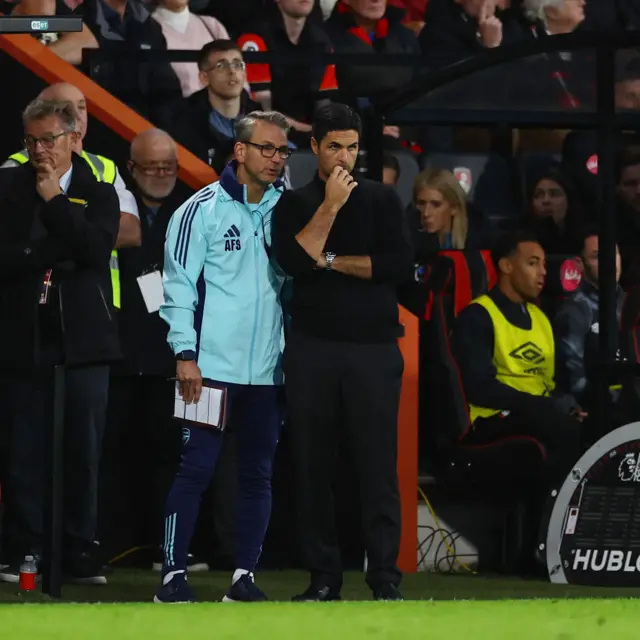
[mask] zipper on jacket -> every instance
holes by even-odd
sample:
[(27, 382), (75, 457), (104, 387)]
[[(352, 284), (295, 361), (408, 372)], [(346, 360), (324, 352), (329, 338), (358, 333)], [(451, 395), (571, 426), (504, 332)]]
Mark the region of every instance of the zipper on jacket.
[(257, 330), (257, 326), (259, 314), (259, 309), (260, 293), (258, 267), (258, 255), (259, 251), (258, 247), (259, 243), (258, 231), (257, 228), (254, 232), (254, 268), (256, 291), (256, 298), (253, 329), (250, 345), (249, 362), (249, 384), (251, 385), (253, 381), (253, 369), (252, 365), (253, 361), (253, 355)]
[(103, 292), (101, 287), (98, 283), (98, 289), (104, 306), (107, 313), (107, 315), (110, 321), (112, 321), (112, 317)]

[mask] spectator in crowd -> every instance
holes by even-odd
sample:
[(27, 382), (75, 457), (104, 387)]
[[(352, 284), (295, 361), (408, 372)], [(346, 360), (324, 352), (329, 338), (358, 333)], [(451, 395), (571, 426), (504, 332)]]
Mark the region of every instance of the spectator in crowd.
[(571, 33), (584, 21), (586, 0), (523, 0), (523, 10), (526, 17), (533, 26), (533, 30), (542, 35), (551, 35)]
[[(598, 150), (597, 133), (593, 131), (575, 131), (568, 134), (565, 138), (562, 150), (562, 171), (572, 182), (576, 186), (583, 210), (589, 219), (596, 220), (598, 215), (597, 207), (598, 197), (597, 184), (598, 162)], [(618, 67), (616, 75), (615, 93), (616, 109), (637, 113), (640, 109), (640, 56), (636, 55), (629, 57), (621, 53), (618, 57)], [(622, 149), (630, 144), (629, 133), (623, 133), (617, 137), (617, 147)]]
[(383, 159), (383, 167), (382, 182), (387, 185), (395, 187), (397, 186), (400, 176), (400, 165), (396, 156), (390, 153), (385, 153)]
[(616, 164), (617, 198), (617, 210), (616, 214), (618, 243), (622, 257), (623, 286), (626, 288), (640, 284), (640, 149), (636, 148), (621, 151), (618, 155)]
[(547, 254), (565, 254), (574, 253), (577, 249), (579, 231), (583, 223), (580, 205), (573, 189), (566, 177), (559, 172), (551, 170), (534, 181), (527, 200), (529, 208), (525, 216), (517, 221), (516, 225), (521, 228), (529, 228), (536, 236)]
[[(85, 0), (72, 12), (82, 16), (84, 25), (82, 33), (71, 33), (50, 46), (60, 57), (74, 65), (81, 65), (83, 49), (100, 49), (113, 55), (113, 59), (106, 58), (86, 69), (91, 78), (129, 106), (160, 126), (169, 119), (173, 103), (182, 96), (179, 80), (169, 63), (154, 61), (134, 61), (121, 53), (133, 50), (167, 50), (167, 44), (160, 25), (152, 17), (142, 0)], [(71, 13), (68, 7), (59, 13)], [(62, 10), (64, 3), (59, 2), (58, 8)]]
[(259, 108), (258, 104), (252, 101), (245, 90), (246, 76), (246, 67), (239, 46), (230, 40), (215, 40), (202, 48), (198, 60), (201, 82), (204, 88), (188, 97), (185, 106), (174, 116), (171, 130), (177, 140), (202, 160), (210, 165), (217, 164), (216, 157), (219, 152), (226, 157), (232, 149), (235, 138), (236, 124), (244, 115)]
[[(597, 374), (597, 367), (599, 348), (599, 288), (598, 281), (599, 247), (598, 231), (595, 226), (584, 231), (579, 257), (583, 270), (579, 289), (561, 305), (554, 320), (554, 332), (557, 344), (556, 362), (558, 387), (575, 398), (586, 411), (594, 408), (593, 403), (595, 389), (593, 383)], [(624, 300), (624, 292), (618, 287), (617, 296), (617, 318), (619, 324)], [(621, 260), (619, 252), (616, 247), (616, 283), (621, 278)], [(611, 390), (613, 402), (619, 398), (620, 387), (615, 387)]]
[(276, 259), (293, 281), (293, 295), (290, 310), (292, 324), (286, 347), (285, 364), (288, 415), (291, 420), (301, 541), (305, 565), (310, 572), (311, 584), (295, 601), (327, 601), (339, 599), (342, 583), (341, 559), (334, 525), (332, 478), (339, 433), (344, 430), (349, 441), (358, 480), (367, 559), (367, 582), (377, 600), (400, 600), (401, 573), (395, 565), (400, 541), (400, 509), (397, 480), (397, 420), (403, 364), (397, 341), (400, 334), (396, 285), (412, 277), (412, 251), (399, 198), (393, 188), (369, 180), (355, 182), (352, 175), (358, 154), (361, 125), (359, 116), (348, 106), (334, 103), (319, 108), (314, 123), (312, 147), (318, 158), (318, 174), (307, 186), (285, 193), (275, 210), (273, 238)]
[(249, 64), (247, 71), (253, 94), (265, 109), (276, 109), (286, 115), (292, 128), (290, 139), (298, 146), (308, 147), (314, 110), (318, 102), (332, 97), (338, 89), (334, 65), (310, 64), (304, 60), (298, 61), (299, 56), (332, 52), (331, 43), (322, 26), (308, 19), (314, 5), (314, 0), (276, 0), (267, 20), (249, 25), (237, 41), (243, 51), (273, 52), (287, 57), (289, 61), (280, 60), (273, 64)]
[[(88, 114), (86, 98), (78, 88), (68, 83), (56, 83), (44, 89), (37, 98), (47, 100), (67, 101), (72, 104), (76, 112), (77, 136), (75, 137), (74, 150), (89, 166), (94, 176), (98, 181), (113, 184), (117, 194), (120, 206), (120, 224), (116, 248), (135, 247), (141, 243), (141, 230), (137, 203), (131, 192), (127, 189), (115, 163), (106, 157), (85, 151), (83, 145), (83, 141), (87, 134)], [(112, 287), (114, 297), (113, 301), (116, 308), (120, 309), (120, 290), (118, 253), (115, 249), (112, 253), (111, 267)], [(1, 168), (23, 164), (29, 161), (29, 149), (24, 149), (11, 155)]]
[(480, 212), (474, 211), (470, 216), (466, 193), (455, 176), (449, 169), (429, 168), (420, 173), (416, 178), (414, 184), (414, 204), (419, 216), (419, 223), (411, 225), (414, 230), (414, 244), (416, 251), (416, 262), (424, 264), (440, 250), (457, 249), (486, 249), (490, 241), (487, 226)]
[(73, 153), (78, 129), (74, 107), (66, 102), (36, 100), (28, 105), (23, 116), (26, 147), (29, 151), (29, 163), (0, 171), (0, 259), (1, 265), (0, 310), (4, 330), (11, 336), (2, 349), (2, 382), (10, 405), (8, 471), (3, 486), (8, 566), (0, 570), (1, 581), (18, 583), (20, 565), (26, 554), (31, 552), (39, 565), (42, 551), (44, 493), (45, 489), (45, 445), (50, 426), (54, 366), (65, 365), (65, 405), (64, 544), (64, 574), (71, 580), (84, 584), (106, 584), (106, 579), (92, 552), (96, 526), (98, 472), (108, 395), (109, 363), (120, 356), (111, 298), (109, 258), (116, 241), (120, 216), (117, 196), (111, 184), (97, 182), (86, 162)]
[[(333, 12), (325, 26), (337, 53), (379, 54), (418, 54), (420, 50), (416, 38), (411, 30), (401, 24), (405, 11), (387, 4), (387, 0), (338, 0)], [(398, 89), (412, 79), (415, 69), (395, 66), (385, 67), (378, 64), (370, 66), (354, 66), (345, 64), (337, 67), (338, 82), (343, 92), (347, 92), (351, 98), (374, 98), (384, 93)]]
[[(109, 414), (101, 469), (103, 494), (100, 501), (101, 549), (114, 554), (123, 548), (117, 545), (124, 535), (117, 523), (128, 520), (135, 531), (132, 539), (125, 540), (131, 546), (157, 544), (160, 549), (164, 504), (179, 462), (181, 435), (172, 418), (174, 383), (169, 380), (174, 373), (175, 363), (167, 342), (167, 326), (159, 316), (157, 307), (145, 305), (145, 294), (152, 297), (154, 284), (160, 290), (164, 259), (164, 239), (171, 215), (189, 197), (177, 182), (177, 150), (174, 141), (164, 132), (152, 128), (136, 136), (132, 142), (128, 167), (135, 186), (135, 195), (142, 223), (142, 241), (139, 247), (120, 251), (120, 269), (122, 285), (122, 310), (117, 317), (123, 360), (112, 368), (109, 396)], [(207, 567), (190, 555), (188, 564), (191, 571)], [(142, 521), (146, 527), (142, 532), (135, 526)], [(134, 515), (142, 511), (142, 518)]]
[[(234, 39), (244, 33), (248, 25), (255, 24), (268, 19), (274, 0), (236, 0), (232, 2), (228, 0), (209, 0), (206, 13), (214, 16), (224, 24)], [(315, 2), (310, 17), (313, 21), (321, 25), (323, 21), (322, 11), (319, 3)]]
[(511, 0), (430, 0), (426, 10), (425, 25), (419, 36), (420, 47), (430, 69), (443, 67), (473, 56), (485, 50), (512, 43), (522, 39), (524, 35), (517, 9), (511, 7)]
[[(287, 140), (289, 125), (284, 116), (276, 112), (253, 112), (237, 123), (235, 159), (224, 171), (219, 182), (203, 189), (176, 211), (168, 228), (163, 277), (165, 302), (161, 308), (161, 316), (169, 325), (168, 341), (177, 360), (176, 375), (185, 404), (198, 403), (204, 379), (223, 388), (229, 418), (235, 430), (238, 477), (236, 568), (224, 602), (253, 602), (267, 599), (254, 582), (254, 574), (270, 518), (272, 468), (283, 415), (281, 404), (283, 329), (283, 314), (280, 298), (284, 275), (271, 258), (270, 237), (272, 210), (284, 190), (278, 178), (290, 153)], [(222, 443), (222, 430), (183, 422), (183, 458), (167, 500), (162, 582), (154, 600), (167, 603), (193, 601), (194, 596), (186, 580), (187, 554), (198, 515), (201, 496), (211, 480)]]
[[(160, 0), (152, 16), (161, 26), (169, 50), (200, 50), (208, 43), (214, 40), (229, 40), (229, 35), (221, 22), (209, 16), (202, 16), (192, 13), (189, 9), (189, 0)], [(171, 65), (180, 82), (183, 96), (187, 97), (201, 89), (202, 85), (197, 64), (193, 63), (177, 63)]]
[[(78, 65), (82, 61), (82, 48), (96, 48), (95, 39), (88, 26), (83, 23), (81, 32), (62, 33), (50, 32), (37, 35), (38, 39), (60, 57), (70, 63)], [(70, 15), (79, 3), (61, 0), (19, 0), (11, 9), (11, 15), (20, 16), (43, 16)]]
[[(563, 108), (574, 109), (584, 105), (595, 105), (595, 88), (593, 80), (595, 73), (595, 58), (590, 50), (577, 52), (558, 52), (545, 54), (524, 60), (522, 64), (523, 71), (521, 79), (527, 86), (526, 94), (519, 97), (520, 103), (545, 107), (558, 104)], [(523, 12), (530, 29), (531, 36), (535, 38), (545, 38), (553, 35), (572, 33), (583, 24), (585, 17), (585, 0), (523, 0)]]
[(547, 448), (547, 480), (552, 483), (562, 480), (580, 453), (580, 422), (586, 417), (573, 397), (556, 391), (555, 374), (555, 348), (552, 327), (547, 317), (534, 303), (543, 288), (546, 274), (544, 250), (530, 231), (514, 231), (507, 234), (497, 243), (493, 256), (498, 273), (498, 284), (487, 295), (481, 296), (459, 314), (452, 335), (452, 351), (459, 367), (465, 395), (469, 403), (471, 428), (464, 437), (464, 444), (483, 445), (505, 437), (518, 435), (534, 437)]

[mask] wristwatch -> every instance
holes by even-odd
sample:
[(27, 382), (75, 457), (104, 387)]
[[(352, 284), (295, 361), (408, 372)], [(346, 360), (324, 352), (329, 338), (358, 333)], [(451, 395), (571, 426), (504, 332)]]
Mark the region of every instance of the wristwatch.
[(189, 350), (184, 351), (180, 352), (175, 355), (176, 360), (181, 361), (193, 361), (196, 359), (196, 355), (195, 351)]
[(336, 254), (331, 252), (326, 252), (325, 255), (325, 259), (326, 265), (325, 269), (328, 271), (332, 271), (332, 264), (335, 258), (336, 258)]

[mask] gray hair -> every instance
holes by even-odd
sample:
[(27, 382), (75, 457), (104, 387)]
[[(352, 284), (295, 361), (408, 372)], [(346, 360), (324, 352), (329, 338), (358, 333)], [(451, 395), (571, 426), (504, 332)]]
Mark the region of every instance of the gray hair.
[(53, 116), (58, 118), (63, 129), (66, 133), (71, 133), (77, 131), (77, 125), (75, 108), (71, 102), (65, 101), (34, 99), (25, 109), (22, 116), (23, 120), (23, 124), (34, 121), (38, 121)]
[(532, 22), (538, 21), (547, 22), (546, 15), (546, 9), (550, 7), (560, 7), (564, 4), (566, 0), (524, 0), (523, 5), (523, 10), (527, 18)]
[(290, 130), (290, 126), (285, 116), (279, 112), (275, 111), (253, 111), (239, 120), (235, 126), (236, 138), (237, 142), (249, 142), (253, 134), (255, 126), (260, 121), (278, 126), (287, 136)]

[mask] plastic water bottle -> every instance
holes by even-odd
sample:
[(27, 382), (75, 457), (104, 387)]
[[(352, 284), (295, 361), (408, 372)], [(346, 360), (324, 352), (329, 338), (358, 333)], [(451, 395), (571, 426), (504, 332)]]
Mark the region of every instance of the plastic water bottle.
[(38, 571), (33, 555), (27, 555), (23, 563), (20, 567), (19, 576), (19, 588), (20, 592), (30, 592), (35, 590), (36, 588), (37, 575)]

